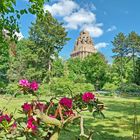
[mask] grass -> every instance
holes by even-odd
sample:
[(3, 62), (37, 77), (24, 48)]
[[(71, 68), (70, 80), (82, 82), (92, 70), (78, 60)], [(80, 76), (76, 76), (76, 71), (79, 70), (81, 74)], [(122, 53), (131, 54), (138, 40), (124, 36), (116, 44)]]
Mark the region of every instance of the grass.
[[(100, 96), (99, 99), (105, 103), (106, 108), (104, 111), (104, 113), (106, 117), (105, 119), (94, 119), (91, 114), (87, 113), (88, 112), (84, 113), (85, 123), (85, 128), (89, 128), (89, 129), (94, 131), (93, 138), (95, 140), (132, 140), (132, 138), (134, 127), (134, 103), (136, 103), (136, 108), (137, 118), (139, 122), (140, 120), (140, 98), (138, 97), (131, 97), (126, 98), (118, 97), (112, 97)], [(26, 96), (18, 98), (14, 98), (11, 102), (11, 97), (4, 96), (6, 97), (1, 97), (0, 106), (1, 109), (5, 104), (8, 109), (8, 111), (12, 112), (16, 109), (19, 109), (22, 104), (26, 101), (30, 101), (28, 100), (32, 98), (28, 96), (26, 98)], [(60, 140), (75, 140), (75, 135), (78, 135), (79, 130), (79, 126), (74, 126), (76, 127), (71, 126), (68, 128), (72, 131), (70, 132), (63, 131), (61, 134)], [(87, 133), (89, 132), (87, 131), (89, 130), (85, 129)]]

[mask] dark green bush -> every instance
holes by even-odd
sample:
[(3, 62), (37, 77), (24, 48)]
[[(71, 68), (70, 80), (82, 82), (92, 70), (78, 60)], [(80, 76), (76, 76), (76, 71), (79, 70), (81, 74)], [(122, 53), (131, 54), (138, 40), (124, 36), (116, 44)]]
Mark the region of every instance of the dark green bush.
[(124, 92), (136, 92), (140, 93), (140, 86), (139, 86), (135, 84), (125, 84), (120, 88), (118, 89)]

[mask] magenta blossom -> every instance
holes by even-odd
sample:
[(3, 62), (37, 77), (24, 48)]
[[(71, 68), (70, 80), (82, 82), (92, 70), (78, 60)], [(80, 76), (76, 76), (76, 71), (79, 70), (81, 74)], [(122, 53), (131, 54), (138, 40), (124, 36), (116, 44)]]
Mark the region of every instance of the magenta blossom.
[(9, 123), (11, 122), (11, 116), (10, 116), (6, 114), (5, 115), (1, 115), (0, 118), (0, 123), (5, 120), (6, 121)]
[(90, 102), (90, 101), (95, 99), (95, 95), (93, 93), (89, 92), (85, 92), (82, 96), (82, 100), (87, 103)]
[(72, 108), (72, 99), (64, 97), (60, 99), (59, 103), (63, 106), (68, 108)]
[(52, 118), (56, 118), (55, 115), (50, 114), (49, 117)]
[(23, 103), (25, 104), (21, 106), (24, 112), (26, 112), (26, 113), (30, 111), (31, 109), (32, 111), (32, 104), (27, 103)]
[(76, 114), (72, 111), (74, 110), (68, 110), (63, 113), (67, 116), (75, 115)]
[(47, 109), (47, 105), (43, 103), (40, 103), (40, 102), (36, 104), (36, 109), (38, 109), (43, 112)]
[(12, 125), (12, 129), (13, 129), (17, 128), (17, 123), (15, 121)]
[(19, 85), (23, 87), (30, 87), (30, 84), (28, 80), (26, 79), (22, 79), (19, 81)]
[(37, 123), (35, 119), (33, 118), (35, 117), (32, 117), (28, 118), (27, 124), (27, 128), (33, 130), (31, 131), (36, 131), (37, 129), (37, 124), (36, 126)]
[(37, 91), (39, 87), (38, 83), (36, 81), (32, 81), (34, 82), (30, 83), (30, 87), (33, 91)]

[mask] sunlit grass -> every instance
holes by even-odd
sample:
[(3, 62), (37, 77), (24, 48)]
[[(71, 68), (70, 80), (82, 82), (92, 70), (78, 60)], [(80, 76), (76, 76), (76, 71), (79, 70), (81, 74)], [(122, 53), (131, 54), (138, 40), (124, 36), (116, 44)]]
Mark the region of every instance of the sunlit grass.
[[(134, 118), (134, 103), (136, 103), (136, 109), (138, 121), (140, 121), (140, 102), (139, 97), (124, 98), (120, 97), (113, 97), (99, 96), (99, 99), (105, 103), (105, 108), (104, 113), (106, 117), (105, 119), (94, 119), (90, 113), (84, 113), (85, 123), (85, 128), (88, 128), (94, 131), (94, 132), (93, 136), (94, 140), (132, 140), (133, 130), (134, 124), (133, 126)], [(26, 96), (15, 98), (12, 99), (10, 96), (1, 96), (0, 107), (1, 108), (3, 108), (5, 105), (8, 110), (7, 112), (14, 112), (15, 109), (18, 110), (24, 102), (32, 100), (32, 97), (30, 96)], [(65, 131), (62, 132), (59, 140), (74, 140), (76, 135), (78, 135), (79, 130), (79, 126), (77, 125), (74, 126), (70, 126), (69, 128), (70, 130), (69, 132)], [(18, 116), (18, 112), (17, 110), (15, 115)], [(48, 99), (51, 97), (42, 97)], [(88, 129), (85, 129), (87, 133), (88, 133)]]

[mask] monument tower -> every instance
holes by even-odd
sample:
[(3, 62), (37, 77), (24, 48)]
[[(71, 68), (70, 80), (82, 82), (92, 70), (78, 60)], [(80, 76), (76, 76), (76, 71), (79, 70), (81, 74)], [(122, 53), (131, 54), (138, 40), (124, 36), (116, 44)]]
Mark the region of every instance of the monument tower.
[(89, 32), (84, 30), (84, 31), (81, 32), (80, 35), (76, 41), (74, 48), (74, 49), (71, 54), (71, 57), (74, 58), (79, 57), (81, 59), (85, 58), (86, 56), (92, 54), (92, 53), (96, 53), (97, 51), (94, 46), (92, 39), (89, 33)]

